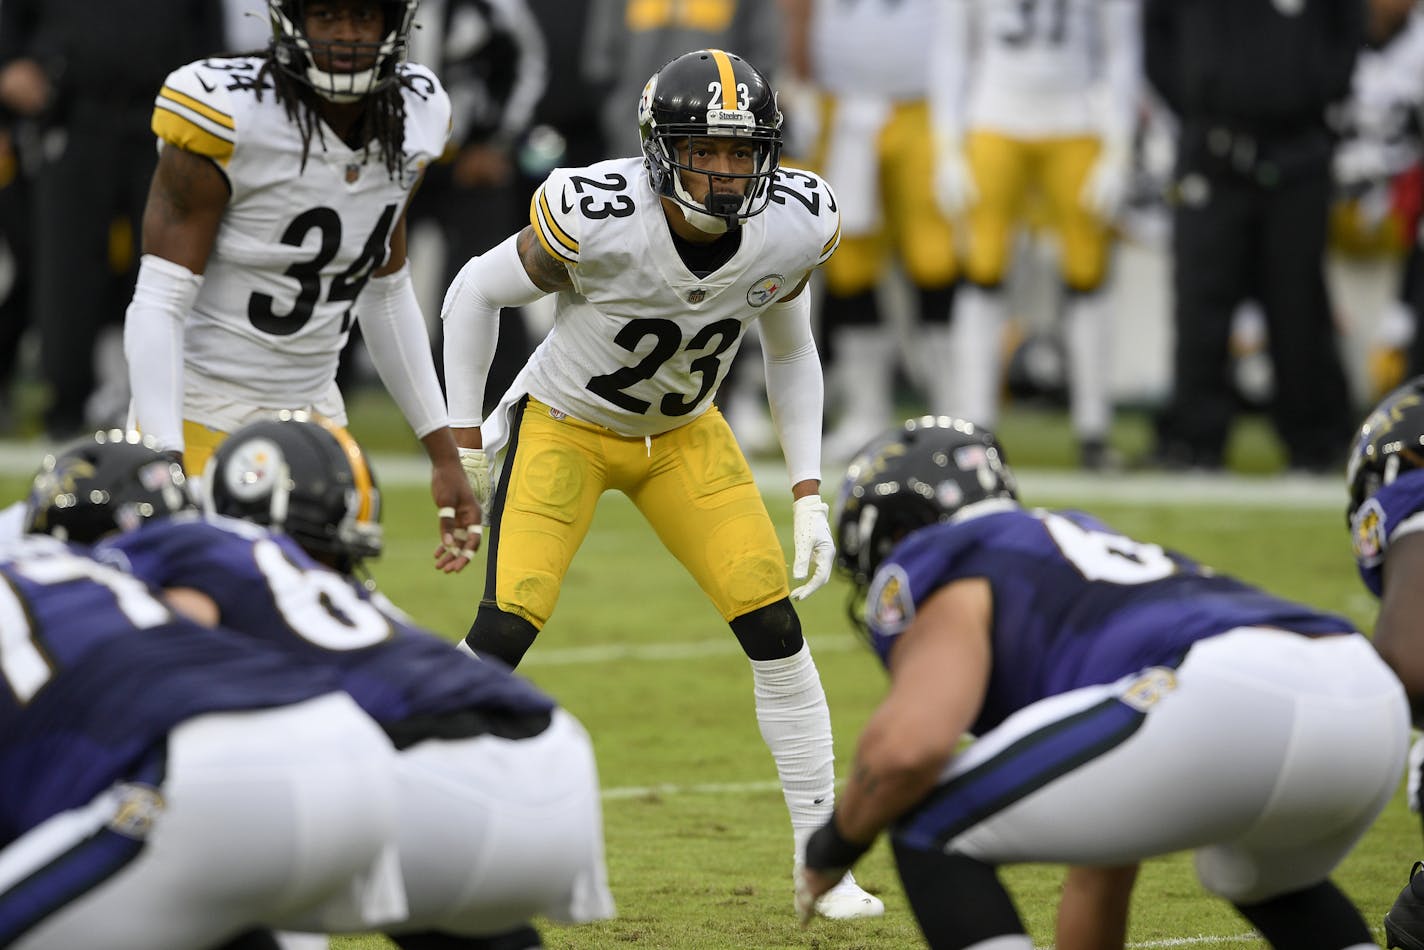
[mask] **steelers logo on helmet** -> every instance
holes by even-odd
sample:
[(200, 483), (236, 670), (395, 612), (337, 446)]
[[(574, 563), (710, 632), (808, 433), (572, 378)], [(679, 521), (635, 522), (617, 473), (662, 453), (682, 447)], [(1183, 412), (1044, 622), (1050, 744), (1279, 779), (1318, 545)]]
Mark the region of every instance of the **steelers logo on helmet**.
[(273, 440), (262, 438), (254, 438), (241, 443), (227, 460), (220, 475), (226, 488), (231, 496), (242, 501), (253, 501), (271, 493), (275, 487), (284, 464), (282, 451)]

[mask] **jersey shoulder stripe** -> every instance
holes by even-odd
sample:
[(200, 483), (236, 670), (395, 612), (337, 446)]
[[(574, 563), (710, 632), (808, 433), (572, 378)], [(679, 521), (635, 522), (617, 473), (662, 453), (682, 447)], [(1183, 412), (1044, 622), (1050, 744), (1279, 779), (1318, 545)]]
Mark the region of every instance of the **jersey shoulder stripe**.
[(188, 64), (171, 73), (162, 86), (155, 100), (151, 124), (152, 131), (163, 141), (215, 160), (225, 165), (232, 155), (237, 142), (237, 125), (226, 86), (228, 78), (219, 72), (205, 69), (202, 61)]
[[(556, 259), (570, 265), (576, 265), (580, 262), (579, 217), (572, 213), (574, 205), (568, 198), (568, 191), (572, 186), (568, 179), (569, 170), (555, 169), (537, 190), (531, 202), (530, 221), (536, 236), (546, 252)], [(557, 196), (551, 201), (550, 195)]]
[(834, 232), (823, 246), (817, 261), (817, 266), (825, 263), (832, 255), (838, 247), (841, 239), (841, 228), (839, 211), (835, 215), (835, 227)]

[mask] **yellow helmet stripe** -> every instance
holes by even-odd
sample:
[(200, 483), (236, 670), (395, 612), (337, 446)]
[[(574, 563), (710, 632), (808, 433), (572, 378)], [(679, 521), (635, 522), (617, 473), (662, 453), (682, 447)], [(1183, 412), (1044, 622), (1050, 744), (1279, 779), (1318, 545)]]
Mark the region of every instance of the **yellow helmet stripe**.
[(717, 66), (722, 93), (722, 108), (726, 110), (735, 110), (737, 106), (736, 80), (731, 60), (725, 51), (718, 49), (709, 50)]
[(314, 414), (313, 419), (321, 424), (337, 441), (350, 464), (360, 504), (355, 518), (360, 522), (370, 522), (374, 520), (377, 501), (373, 489), (373, 481), (364, 454), (356, 441), (345, 428), (320, 415)]

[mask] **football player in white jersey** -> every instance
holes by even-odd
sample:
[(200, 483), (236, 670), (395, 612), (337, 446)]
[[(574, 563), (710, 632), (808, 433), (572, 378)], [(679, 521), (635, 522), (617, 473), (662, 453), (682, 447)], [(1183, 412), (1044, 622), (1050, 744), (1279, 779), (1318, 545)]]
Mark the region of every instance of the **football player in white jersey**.
[(933, 47), (931, 24), (941, 0), (795, 0), (786, 4), (790, 70), (811, 85), (809, 101), (791, 114), (791, 124), (812, 125), (806, 157), (811, 166), (834, 184), (842, 213), (842, 243), (824, 270), (825, 292), (820, 301), (820, 334), (827, 347), (828, 406), (840, 406), (839, 416), (822, 446), (827, 459), (845, 462), (895, 417), (895, 369), (901, 349), (892, 315), (881, 312), (876, 291), (894, 265), (903, 271), (913, 295), (911, 310), (916, 314), (915, 347), (923, 356), (924, 397), (933, 411), (948, 411), (955, 391), (949, 374), (941, 370), (948, 362), (950, 319), (958, 271), (951, 223), (931, 198), (935, 153), (927, 100)]
[(405, 61), (409, 29), (418, 0), (268, 0), (273, 39), (265, 55), (213, 58), (188, 64), (170, 74), (156, 99), (152, 122), (161, 150), (144, 217), (142, 265), (124, 329), (136, 425), (197, 474), (227, 433), (247, 422), (285, 410), (311, 410), (345, 425), (345, 406), (334, 378), (353, 321), (359, 319), (372, 362), (432, 461), (432, 491), (442, 526), (436, 564), (446, 571), (462, 569), (478, 544), (480, 513), (459, 464), (423, 321), (406, 262), (406, 208), (426, 166), (443, 152), (450, 129), (450, 100), (431, 71)]
[(1069, 362), (1070, 409), (1084, 467), (1099, 468), (1111, 463), (1106, 444), (1112, 417), (1108, 386), (1111, 328), (1101, 292), (1107, 275), (1111, 224), (1125, 196), (1142, 71), (1138, 0), (948, 0), (939, 7), (936, 55), (932, 58), (931, 105), (937, 141), (936, 189), (941, 208), (968, 226), (963, 288), (956, 298), (949, 374), (959, 389), (954, 413), (992, 427), (998, 412), (1000, 338), (1006, 304), (1002, 288), (1009, 271), (1016, 234), (1031, 208), (1038, 207), (1057, 238), (1060, 275), (1065, 295), (1063, 334)]
[[(465, 645), (516, 666), (553, 611), (563, 579), (605, 489), (621, 491), (632, 500), (729, 623), (751, 662), (758, 721), (779, 773), (798, 846), (833, 805), (834, 759), (826, 698), (791, 601), (809, 595), (826, 581), (835, 550), (819, 488), (823, 383), (804, 288), (811, 272), (832, 254), (840, 238), (836, 198), (819, 176), (778, 168), (782, 122), (775, 94), (757, 68), (734, 54), (705, 48), (671, 60), (648, 82), (637, 105), (644, 155), (553, 172), (532, 198), (531, 225), (462, 268), (444, 302), (446, 375), (452, 424), (477, 493), (489, 498), (491, 458), (505, 453), (490, 507), (490, 550), (484, 594)], [(792, 481), (796, 577), (811, 577), (791, 592), (777, 535), (747, 463), (712, 397), (751, 323), (760, 324), (769, 401)], [(488, 419), (481, 412), (500, 308), (525, 304), (556, 293), (555, 325)], [(857, 917), (883, 914), (883, 904), (849, 880), (817, 907), (824, 916)]]

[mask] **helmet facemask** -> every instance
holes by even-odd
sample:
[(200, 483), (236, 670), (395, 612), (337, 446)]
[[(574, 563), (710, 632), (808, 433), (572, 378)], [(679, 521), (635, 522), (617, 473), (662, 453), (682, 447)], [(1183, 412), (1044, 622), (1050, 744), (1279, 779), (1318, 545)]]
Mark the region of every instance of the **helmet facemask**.
[[(643, 145), (655, 190), (679, 203), (688, 221), (702, 230), (712, 233), (723, 233), (764, 210), (770, 198), (770, 180), (779, 164), (780, 146), (779, 134), (753, 128), (738, 128), (734, 131), (719, 131), (697, 126), (674, 126), (656, 131)], [(724, 137), (747, 143), (753, 152), (752, 171), (747, 173), (713, 172), (694, 166), (692, 156), (695, 140)], [(684, 175), (698, 176), (706, 180), (706, 197), (700, 202), (694, 199), (685, 186)], [(745, 191), (740, 194), (718, 193), (715, 188), (715, 180), (746, 181)], [(679, 156), (688, 155), (685, 161)]]
[[(339, 103), (356, 102), (396, 81), (396, 69), (407, 58), (409, 34), (418, 0), (382, 0), (377, 4), (383, 17), (383, 38), (376, 43), (314, 42), (305, 31), (305, 11), (311, 0), (267, 0), (273, 31), (274, 59), (278, 68), (329, 101)], [(363, 68), (347, 71), (321, 67), (332, 64), (333, 58), (346, 58), (358, 65), (370, 63)]]

